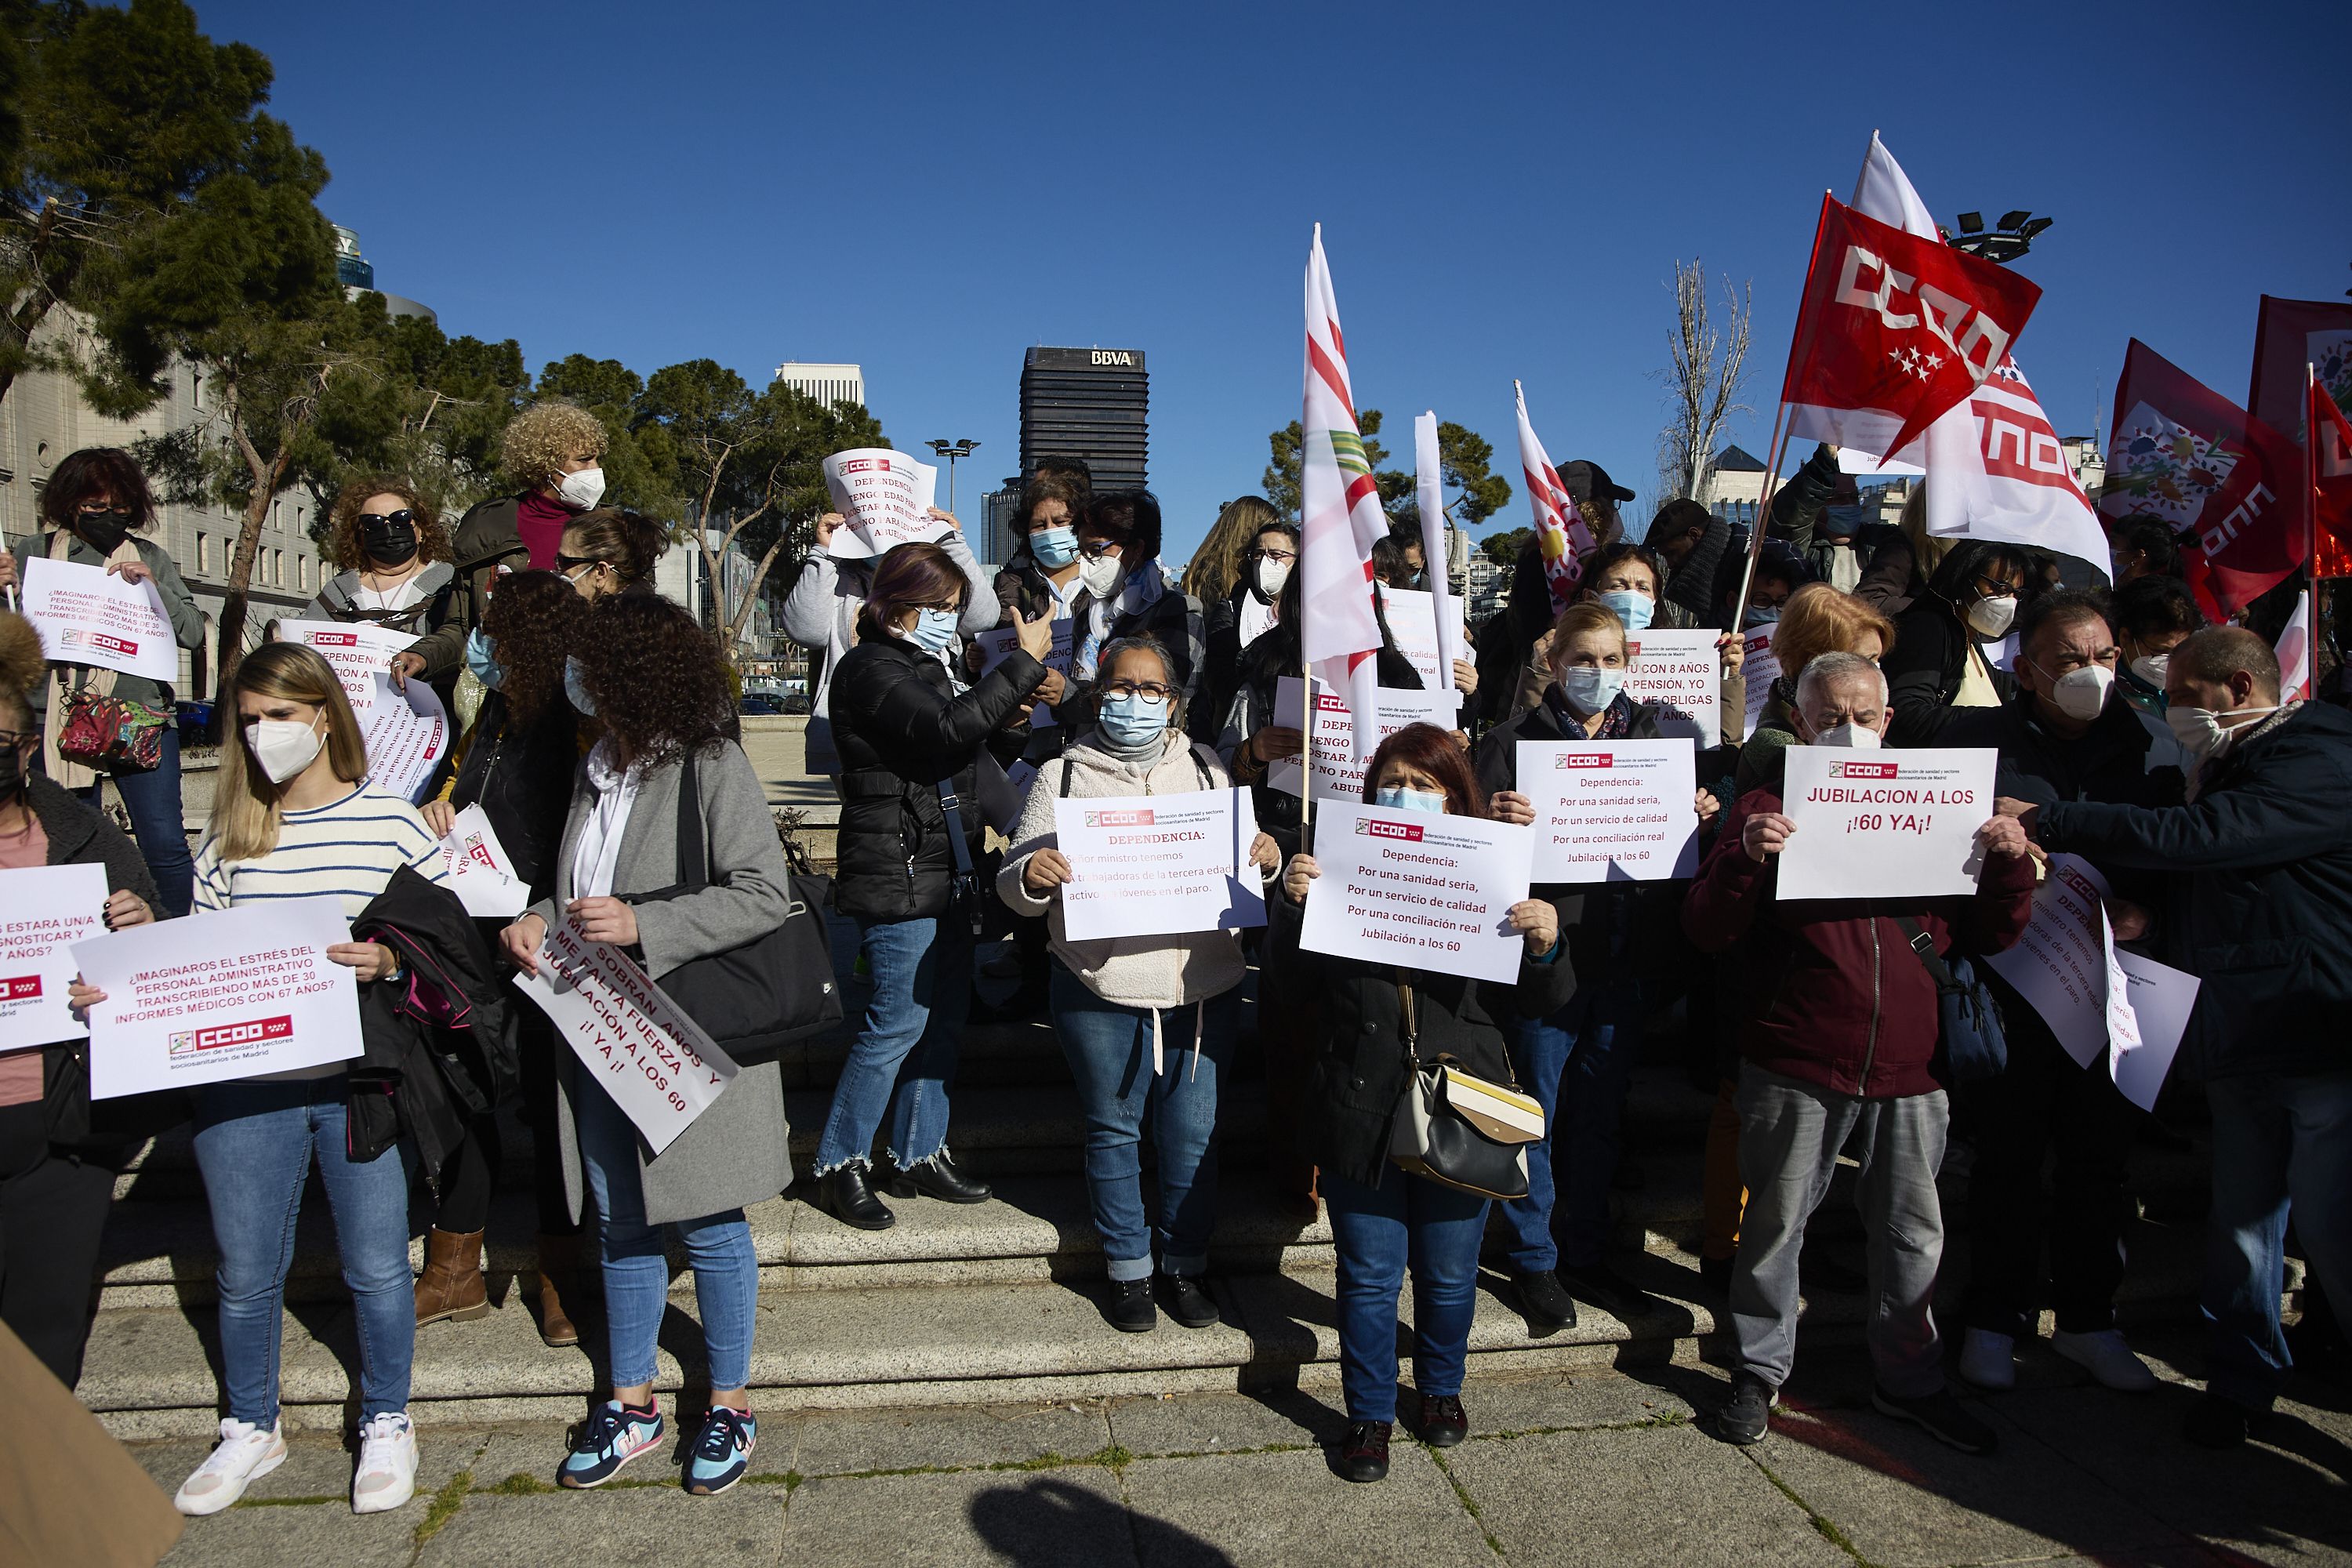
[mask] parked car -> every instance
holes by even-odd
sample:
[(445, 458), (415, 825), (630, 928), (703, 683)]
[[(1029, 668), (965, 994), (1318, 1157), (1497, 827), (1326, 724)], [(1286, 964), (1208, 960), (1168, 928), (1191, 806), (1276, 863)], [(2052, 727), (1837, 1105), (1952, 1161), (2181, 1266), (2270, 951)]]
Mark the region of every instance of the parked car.
[(755, 690), (743, 692), (739, 704), (739, 713), (745, 715), (775, 715), (787, 711), (784, 700), (771, 692)]

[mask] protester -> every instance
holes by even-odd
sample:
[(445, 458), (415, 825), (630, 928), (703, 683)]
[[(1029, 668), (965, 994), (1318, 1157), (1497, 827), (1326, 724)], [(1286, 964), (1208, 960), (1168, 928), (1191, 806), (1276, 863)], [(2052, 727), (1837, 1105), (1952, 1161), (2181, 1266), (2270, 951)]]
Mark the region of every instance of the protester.
[(973, 942), (982, 911), (976, 874), (982, 826), (974, 790), (975, 764), (983, 742), (1024, 700), (1059, 701), (1064, 682), (1041, 662), (1052, 646), (1050, 621), (1015, 620), (1016, 650), (960, 694), (944, 663), (974, 591), (963, 560), (937, 543), (905, 543), (885, 555), (859, 607), (856, 641), (835, 677), (835, 720), (842, 763), (835, 910), (856, 921), (873, 994), (835, 1090), (815, 1160), (814, 1203), (860, 1229), (887, 1229), (896, 1217), (872, 1191), (867, 1173), (875, 1134), (896, 1100), (888, 1145), (893, 1195), (925, 1194), (960, 1204), (984, 1201), (991, 1190), (955, 1166), (947, 1147), (951, 1083), (969, 998)]
[(566, 524), (559, 542), (552, 569), (570, 583), (580, 597), (593, 604), (615, 595), (655, 595), (654, 576), (659, 559), (669, 549), (668, 531), (660, 521), (627, 508), (604, 508), (583, 512)]
[(2110, 531), (2112, 582), (2118, 589), (2147, 576), (2179, 579), (2183, 575), (2183, 556), (2172, 525), (2160, 518), (2140, 512), (2117, 520)]
[[(464, 743), (448, 798), (425, 804), (421, 813), (434, 832), (446, 839), (460, 810), (478, 805), (533, 900), (550, 898), (579, 753), (579, 716), (564, 693), (586, 613), (582, 595), (555, 573), (527, 571), (504, 577), (467, 643), (467, 664), (487, 692)], [(578, 1293), (578, 1229), (566, 1198), (562, 1152), (555, 1133), (556, 1039), (545, 1015), (534, 1006), (515, 1009), (525, 1117), (534, 1131), (532, 1177), (538, 1214), (538, 1269), (541, 1337), (552, 1348), (577, 1344), (580, 1337), (563, 1299)], [(425, 1266), (415, 1285), (417, 1326), (446, 1320), (473, 1321), (490, 1310), (481, 1257), (501, 1146), (494, 1110), (480, 1115), (444, 1167), (437, 1220), (426, 1237)]]
[[(1743, 1446), (1763, 1440), (1770, 1409), (1792, 1366), (1799, 1307), (1798, 1263), (1808, 1222), (1825, 1194), (1850, 1134), (1866, 1149), (1856, 1190), (1865, 1230), (1874, 1407), (1970, 1454), (1992, 1451), (1996, 1434), (1958, 1404), (1946, 1387), (1931, 1302), (1942, 1253), (1943, 1223), (1935, 1184), (1948, 1130), (1948, 1100), (1935, 1063), (1940, 1030), (1938, 991), (1926, 966), (1909, 954), (1901, 920), (1915, 921), (1940, 954), (1987, 953), (2012, 944), (2029, 921), (2034, 868), (2023, 833), (1998, 816), (1977, 831), (1985, 863), (1975, 896), (1916, 900), (1779, 900), (1776, 858), (1794, 831), (1777, 788), (1761, 787), (1740, 798), (1706, 858), (1681, 912), (1684, 930), (1706, 952), (1738, 951), (1743, 971), (1738, 1158), (1748, 1197), (1730, 1285), (1730, 1322), (1738, 1353), (1730, 1397), (1716, 1419), (1717, 1436)], [(1808, 663), (1799, 679), (1794, 715), (1807, 744), (1873, 746), (1890, 728), (1885, 677), (1860, 656), (1832, 652)]]
[[(1103, 1242), (1110, 1286), (1105, 1316), (1120, 1331), (1145, 1332), (1156, 1327), (1154, 1250), (1159, 1294), (1171, 1316), (1186, 1328), (1207, 1328), (1220, 1318), (1203, 1283), (1218, 1191), (1217, 1121), (1221, 1087), (1231, 1066), (1244, 963), (1236, 931), (1097, 939), (1069, 931), (1058, 890), (1074, 876), (1055, 831), (1057, 800), (1138, 797), (1228, 788), (1231, 781), (1212, 750), (1187, 738), (1168, 652), (1148, 637), (1117, 640), (1105, 648), (1087, 696), (1096, 724), (1038, 772), (996, 885), (1001, 898), (1019, 914), (1048, 916), (1053, 925), (1053, 1023), (1077, 1083), (1086, 1126), (1086, 1172), (1093, 1220)], [(1139, 1163), (1139, 1135), (1148, 1120), (1157, 1157), (1157, 1224), (1147, 1219)], [(1280, 864), (1274, 839), (1260, 832), (1249, 856), (1270, 878)], [(1193, 1048), (1181, 1050), (1189, 1012)]]
[(1896, 645), (1881, 659), (1890, 689), (1893, 721), (1889, 742), (1900, 746), (1933, 746), (1954, 710), (1999, 708), (2013, 689), (2011, 674), (1994, 664), (1995, 654), (2013, 627), (2019, 599), (2029, 577), (2024, 552), (2008, 544), (1963, 540), (1945, 556), (1930, 576), (1926, 592), (1895, 617)]
[[(436, 511), (406, 479), (385, 473), (358, 477), (343, 485), (330, 513), (328, 552), (339, 570), (301, 613), (299, 619), (367, 624), (425, 639), (449, 621), (459, 595), (457, 574), (451, 563), (452, 542)], [(412, 647), (393, 657), (392, 672), (396, 684), (414, 675), (436, 682), (454, 675), (457, 663), (454, 657), (438, 668)], [(429, 645), (434, 653), (448, 656), (447, 639), (434, 639)]]
[[(1560, 957), (1559, 911), (1539, 897), (1515, 902), (1506, 917), (1526, 943), (1515, 987), (1309, 952), (1298, 945), (1304, 906), (1320, 869), (1310, 855), (1291, 857), (1270, 913), (1273, 941), (1288, 972), (1317, 998), (1313, 1090), (1306, 1101), (1306, 1124), (1329, 1212), (1335, 1247), (1341, 1377), (1349, 1425), (1338, 1456), (1339, 1471), (1351, 1482), (1384, 1479), (1395, 1415), (1399, 1293), (1409, 1261), (1413, 1279), (1413, 1365), (1421, 1440), (1439, 1448), (1459, 1444), (1468, 1432), (1461, 1394), (1488, 1198), (1390, 1163), (1391, 1128), (1413, 1071), (1444, 1061), (1497, 1084), (1513, 1084), (1517, 1066), (1497, 1025), (1505, 1019), (1543, 1015), (1559, 1006), (1574, 977)], [(1488, 804), (1455, 737), (1430, 724), (1411, 724), (1383, 741), (1368, 763), (1365, 803), (1468, 816), (1486, 816)]]
[[(217, 1280), (220, 1365), (226, 1407), (219, 1444), (182, 1486), (173, 1502), (184, 1514), (209, 1515), (232, 1506), (251, 1482), (284, 1463), (288, 1450), (279, 1429), (278, 1375), (283, 1297), (293, 1232), (313, 1155), (333, 1211), (344, 1279), (352, 1293), (360, 1358), (360, 1456), (351, 1491), (355, 1513), (398, 1509), (413, 1496), (418, 1448), (407, 1410), (415, 1333), (406, 1203), (415, 1152), (404, 1142), (365, 1159), (352, 1153), (347, 1132), (345, 1066), (331, 1064), (198, 1086), (194, 1090), (194, 1149), (220, 1255)], [(195, 860), (195, 905), (200, 913), (275, 900), (332, 896), (355, 921), (404, 866), (436, 883), (445, 880), (438, 841), (408, 802), (366, 784), (367, 758), (359, 726), (332, 668), (309, 647), (274, 642), (245, 654), (231, 684), (240, 740), (222, 747), (210, 823)], [(394, 948), (375, 942), (331, 943), (325, 957), (352, 969), (362, 987), (401, 984), (405, 973)], [(85, 1010), (105, 995), (76, 981), (73, 1005)]]
[(2160, 724), (2166, 709), (2167, 658), (2187, 637), (2208, 624), (2189, 587), (2177, 577), (2146, 573), (2116, 589), (2112, 601), (2120, 657), (2118, 684), (2126, 701)]
[(1249, 638), (1239, 633), (1236, 606), (1248, 590), (1256, 540), (1265, 527), (1280, 522), (1279, 513), (1260, 496), (1244, 496), (1224, 504), (1181, 575), (1181, 590), (1202, 605), (1206, 660), (1203, 682), (1195, 698), (1208, 698), (1214, 695), (1208, 682), (1221, 672), (1229, 673), (1232, 660)]
[(1298, 531), (1259, 498), (1246, 497), (1229, 504), (1228, 509), (1256, 519), (1234, 583), (1225, 599), (1225, 614), (1207, 620), (1206, 669), (1191, 710), (1193, 737), (1216, 742), (1240, 682), (1239, 668), (1243, 653), (1276, 623), (1285, 587), (1298, 563)]
[(1076, 530), (1091, 491), (1082, 479), (1064, 473), (1034, 474), (1023, 488), (1017, 512), (1023, 522), (1023, 540), (993, 582), (1001, 614), (998, 626), (1010, 626), (1016, 619), (1068, 619), (1080, 593), (1081, 559)]
[(1479, 729), (1509, 720), (1535, 699), (1529, 671), (1540, 671), (1549, 660), (1538, 656), (1538, 646), (1556, 624), (1558, 613), (1537, 540), (1531, 533), (1516, 554), (1503, 607), (1477, 626), (1473, 641), (1479, 693), (1475, 707)]
[(1623, 533), (1619, 506), (1635, 500), (1635, 492), (1616, 485), (1605, 468), (1591, 460), (1579, 459), (1565, 464), (1558, 470), (1561, 482), (1576, 503), (1597, 548), (1605, 548), (1619, 542)]
[[(1533, 893), (1556, 906), (1568, 955), (1557, 976), (1563, 1002), (1506, 1025), (1521, 1085), (1545, 1110), (1547, 1137), (1528, 1147), (1528, 1194), (1502, 1205), (1509, 1270), (1531, 1333), (1542, 1338), (1577, 1323), (1576, 1298), (1629, 1321), (1655, 1310), (1658, 1303), (1608, 1265), (1609, 1194), (1618, 1162), (1622, 1110), (1640, 1046), (1641, 978), (1665, 978), (1676, 967), (1672, 912), (1680, 884), (1617, 882), (1596, 886), (1538, 885)], [(1526, 826), (1536, 820), (1534, 803), (1518, 786), (1517, 754), (1520, 742), (1657, 741), (1667, 709), (1636, 702), (1622, 690), (1630, 661), (1626, 626), (1605, 601), (1570, 605), (1551, 634), (1552, 678), (1539, 703), (1484, 736), (1476, 756), (1477, 781), (1496, 819)], [(1719, 802), (1702, 790), (1692, 803), (1703, 825), (1718, 814)]]
[[(619, 594), (601, 601), (583, 617), (566, 681), (573, 701), (603, 731), (575, 781), (549, 892), (500, 934), (508, 957), (530, 973), (550, 925), (569, 915), (587, 939), (631, 950), (656, 984), (686, 962), (740, 948), (782, 924), (793, 904), (790, 874), (758, 774), (740, 748), (727, 668), (715, 643), (682, 609), (656, 596)], [(577, 1221), (592, 1198), (596, 1211), (611, 1394), (575, 1432), (557, 1476), (565, 1488), (598, 1487), (662, 1437), (665, 1423), (652, 1387), (669, 1284), (663, 1232), (675, 1236), (691, 1264), (710, 1386), (710, 1408), (685, 1452), (684, 1489), (698, 1496), (723, 1492), (745, 1475), (758, 1433), (747, 1394), (760, 1268), (743, 1208), (778, 1194), (792, 1180), (781, 1072), (773, 1062), (741, 1067), (724, 1091), (658, 1154), (649, 1153), (631, 1118), (568, 1050), (559, 1058), (551, 1135), (561, 1143), (569, 1214)], [(698, 814), (707, 886), (678, 893), (681, 818)]]
[(2342, 1023), (2352, 1002), (2352, 716), (2333, 706), (2283, 698), (2276, 655), (2259, 637), (2241, 627), (2208, 627), (2173, 648), (2167, 662), (2168, 721), (2193, 759), (2183, 805), (2158, 807), (2092, 800), (2000, 801), (2044, 849), (2078, 852), (2104, 868), (2165, 874), (2170, 882), (2152, 941), (2162, 959), (2200, 980), (2178, 1064), (2202, 1082), (2212, 1116), (2212, 1193), (2200, 1306), (2208, 1324), (2209, 1390), (2189, 1414), (2185, 1435), (2202, 1447), (2235, 1447), (2270, 1407), (2291, 1362), (2279, 1321), (2289, 1207), (2312, 1273), (2334, 1302), (2352, 1300), (2352, 1068)]
[[(1969, 1217), (1971, 1261), (1959, 1374), (1980, 1388), (2013, 1387), (2015, 1342), (2032, 1334), (2042, 1302), (2040, 1261), (2047, 1234), (2055, 1352), (2084, 1366), (2104, 1385), (2126, 1392), (2152, 1392), (2157, 1381), (2116, 1327), (2115, 1299), (2126, 1266), (2124, 1170), (2140, 1114), (2117, 1089), (2104, 1055), (2084, 1068), (2066, 1052), (2037, 1011), (1997, 973), (1988, 974), (2007, 1024), (2008, 1057), (2004, 1073), (1972, 1091), (1976, 1157), (1970, 1174)], [(2179, 801), (2181, 775), (2157, 754), (2153, 738), (2128, 705), (2114, 700), (2118, 651), (2101, 595), (2063, 589), (2030, 601), (2019, 623), (2018, 693), (2005, 707), (1956, 713), (1941, 742), (1999, 749), (1998, 795), (2044, 804), (2069, 799), (2159, 806)], [(2114, 889), (2108, 913), (2119, 939), (2140, 936), (2161, 893), (2160, 879), (2094, 862)], [(2054, 1155), (2054, 1202), (2045, 1226), (2042, 1168)]]
[(1741, 795), (1760, 785), (1780, 788), (1785, 747), (1798, 742), (1794, 712), (1794, 682), (1804, 668), (1822, 653), (1845, 651), (1879, 664), (1895, 642), (1894, 623), (1859, 599), (1821, 582), (1801, 586), (1787, 599), (1774, 630), (1771, 651), (1779, 668), (1754, 728), (1742, 745), (1736, 784)]
[(1172, 673), (1187, 701), (1195, 697), (1207, 663), (1202, 605), (1180, 588), (1159, 561), (1162, 537), (1160, 504), (1149, 489), (1095, 493), (1076, 531), (1083, 560), (1080, 574), (1088, 600), (1077, 614), (1072, 669), (1077, 679), (1093, 679), (1100, 649), (1110, 642), (1144, 634), (1155, 637), (1169, 652)]
[(1390, 588), (1421, 591), (1427, 588), (1427, 572), (1423, 542), (1415, 532), (1392, 531), (1374, 542), (1370, 557), (1374, 580)]
[[(793, 642), (824, 657), (813, 680), (812, 706), (804, 735), (806, 764), (811, 773), (838, 774), (845, 768), (830, 711), (830, 689), (846, 655), (858, 644), (866, 620), (864, 611), (879, 563), (870, 557), (835, 558), (830, 548), (837, 529), (847, 525), (838, 513), (825, 513), (816, 521), (814, 542), (787, 597), (781, 622), (785, 634)], [(930, 514), (949, 526), (935, 542), (953, 564), (966, 586), (960, 590), (962, 610), (950, 635), (972, 637), (998, 625), (1001, 602), (952, 515), (933, 508)]]
[(1679, 499), (1667, 501), (1654, 517), (1643, 542), (1666, 567), (1660, 602), (1675, 604), (1689, 616), (1689, 626), (1727, 629), (1718, 579), (1727, 561), (1735, 559), (1732, 526), (1693, 500)]
[[(131, 1152), (122, 1128), (110, 1115), (122, 1101), (91, 1101), (86, 1038), (0, 1054), (0, 1320), (68, 1390), (78, 1382), (89, 1323), (90, 1289), (118, 1172)], [(108, 931), (152, 922), (156, 892), (152, 876), (131, 843), (105, 816), (30, 766), (40, 744), (31, 696), (48, 674), (38, 635), (28, 620), (0, 612), (0, 870), (89, 863), (103, 868), (108, 889), (100, 911)]]
[[(98, 808), (105, 782), (112, 781), (157, 886), (159, 912), (168, 918), (189, 912), (193, 874), (183, 815), (179, 732), (172, 683), (90, 666), (52, 660), (46, 689), (34, 698), (43, 735), (42, 768), (48, 777)], [(203, 647), (205, 620), (165, 547), (145, 536), (157, 521), (156, 505), (139, 463), (121, 448), (79, 449), (58, 461), (38, 496), (40, 532), (17, 540), (13, 555), (0, 552), (0, 590), (18, 585), (25, 563), (37, 557), (102, 568), (129, 584), (152, 582), (161, 598), (178, 647)], [(110, 730), (110, 718), (120, 721), (126, 738), (133, 729), (150, 733), (157, 748), (152, 764), (101, 758), (70, 738), (78, 714), (98, 731)]]

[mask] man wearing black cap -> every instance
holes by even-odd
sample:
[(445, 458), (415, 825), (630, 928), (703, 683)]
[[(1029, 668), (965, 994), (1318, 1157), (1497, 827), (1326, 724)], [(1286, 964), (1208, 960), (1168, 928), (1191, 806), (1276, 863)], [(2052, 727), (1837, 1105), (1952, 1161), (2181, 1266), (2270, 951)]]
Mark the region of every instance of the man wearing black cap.
[(1622, 527), (1619, 513), (1620, 503), (1633, 500), (1636, 493), (1615, 484), (1606, 469), (1591, 460), (1579, 459), (1563, 466), (1559, 471), (1562, 482), (1575, 500), (1593, 537), (1595, 548), (1604, 548), (1622, 535)]

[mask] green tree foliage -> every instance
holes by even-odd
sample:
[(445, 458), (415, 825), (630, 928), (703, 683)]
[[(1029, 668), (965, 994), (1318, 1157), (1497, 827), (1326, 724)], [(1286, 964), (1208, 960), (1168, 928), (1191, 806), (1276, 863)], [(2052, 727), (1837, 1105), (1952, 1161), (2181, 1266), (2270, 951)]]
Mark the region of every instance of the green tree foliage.
[(1514, 565), (1520, 552), (1533, 536), (1533, 528), (1524, 526), (1491, 535), (1480, 542), (1479, 548), (1492, 563), (1507, 570)]
[[(1300, 521), (1301, 446), (1304, 433), (1299, 421), (1269, 434), (1271, 459), (1262, 477), (1263, 495), (1286, 517), (1294, 522)], [(1411, 494), (1412, 481), (1410, 475), (1381, 469), (1388, 456), (1385, 447), (1376, 438), (1383, 419), (1379, 409), (1363, 409), (1358, 415), (1360, 434), (1385, 508), (1397, 496)]]
[[(1491, 472), (1493, 447), (1487, 440), (1458, 424), (1440, 420), (1437, 429), (1441, 479), (1444, 492), (1444, 507), (1451, 525), (1466, 529), (1482, 524), (1507, 504), (1513, 493), (1508, 480)], [(1409, 483), (1388, 509), (1397, 526), (1418, 529), (1420, 520), (1417, 487)], [(1389, 490), (1382, 485), (1384, 500)]]

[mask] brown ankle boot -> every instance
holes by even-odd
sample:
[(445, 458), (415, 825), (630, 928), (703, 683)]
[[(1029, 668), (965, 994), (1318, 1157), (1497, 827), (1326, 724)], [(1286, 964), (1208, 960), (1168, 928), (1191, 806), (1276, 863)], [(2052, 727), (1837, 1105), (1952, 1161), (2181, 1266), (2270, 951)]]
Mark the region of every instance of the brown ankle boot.
[(551, 1348), (567, 1348), (579, 1344), (581, 1334), (562, 1301), (562, 1291), (578, 1291), (579, 1238), (575, 1236), (541, 1235), (538, 1237), (538, 1260), (540, 1330), (543, 1343)]
[(471, 1321), (486, 1316), (490, 1310), (483, 1268), (484, 1232), (451, 1233), (436, 1228), (427, 1231), (425, 1265), (414, 1288), (418, 1327), (443, 1321)]

